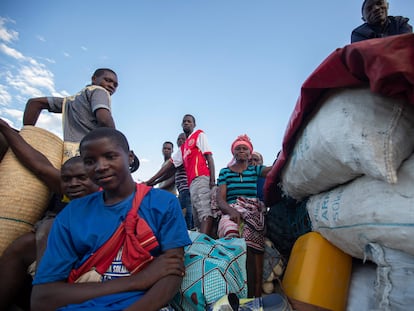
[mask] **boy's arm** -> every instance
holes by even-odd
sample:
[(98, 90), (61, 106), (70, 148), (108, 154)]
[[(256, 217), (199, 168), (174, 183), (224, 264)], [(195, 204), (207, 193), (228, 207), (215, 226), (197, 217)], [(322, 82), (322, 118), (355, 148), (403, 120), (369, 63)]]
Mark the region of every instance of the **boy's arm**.
[(9, 144), (10, 147), (19, 161), (29, 170), (37, 176), (40, 180), (44, 182), (49, 189), (53, 192), (59, 194), (61, 193), (61, 186), (60, 173), (44, 155), (35, 149), (23, 139), (18, 132), (11, 128), (4, 120), (0, 119), (0, 131), (4, 136)]
[(128, 308), (124, 310), (129, 311), (138, 311), (142, 310), (151, 311), (156, 311), (167, 305), (175, 295), (178, 291), (181, 285), (184, 274), (185, 269), (184, 264), (184, 252), (183, 248), (174, 248), (176, 249), (167, 250), (166, 253), (174, 254), (180, 258), (182, 258), (180, 265), (182, 270), (182, 274), (180, 275), (176, 273), (167, 275), (157, 281), (145, 294), (141, 299), (133, 304)]
[(33, 98), (29, 99), (26, 105), (23, 117), (23, 125), (35, 125), (42, 110), (45, 109), (49, 109), (49, 105), (48, 102), (47, 97), (40, 97), (38, 98)]
[[(101, 283), (67, 283), (63, 281), (34, 285), (32, 292), (31, 305), (33, 311), (38, 310), (55, 310), (60, 307), (70, 304), (77, 304), (101, 296), (137, 290), (147, 290), (151, 288), (148, 292), (152, 293), (149, 299), (144, 300), (144, 304), (139, 304), (143, 309), (138, 310), (160, 310), (158, 309), (144, 308), (146, 306), (165, 304), (171, 299), (178, 289), (185, 271), (184, 262), (183, 248), (169, 249), (163, 254), (156, 258), (143, 270), (129, 277), (122, 277)], [(155, 286), (161, 290), (164, 295), (160, 299), (159, 290), (152, 290)]]
[(106, 127), (115, 128), (115, 124), (112, 116), (110, 111), (109, 110), (104, 108), (100, 108), (95, 111), (95, 114), (98, 124), (99, 127)]
[(168, 189), (174, 185), (175, 183), (175, 177), (173, 173), (171, 177), (170, 175), (170, 177), (165, 179), (165, 183), (162, 184), (162, 186), (160, 186), (160, 189)]
[[(43, 311), (54, 310), (67, 305), (81, 303), (85, 301), (99, 296), (112, 294), (118, 292), (114, 290), (118, 282), (114, 282), (118, 280), (101, 283), (77, 283), (71, 284), (63, 281), (39, 284), (33, 286), (30, 302), (31, 310), (36, 311), (36, 310)], [(121, 279), (127, 279), (126, 277)]]
[(210, 153), (206, 154), (204, 156), (207, 162), (210, 173), (210, 188), (212, 188), (214, 187), (216, 183), (215, 176), (215, 166), (212, 154)]
[(133, 290), (132, 286), (128, 285), (129, 277), (124, 277), (114, 280), (101, 283), (69, 283), (62, 281), (34, 285), (32, 290), (31, 301), (31, 310), (35, 311), (37, 310), (42, 311), (55, 310), (60, 307), (70, 304), (78, 304), (90, 299), (95, 298), (99, 296), (108, 295), (124, 291), (131, 291)]
[(107, 90), (100, 86), (94, 86), (88, 87), (84, 90), (86, 93), (90, 107), (93, 112), (94, 116), (96, 119), (98, 127), (104, 127), (115, 128), (115, 123), (111, 111), (111, 95)]
[(150, 186), (152, 186), (158, 184), (158, 183), (167, 179), (173, 175), (176, 171), (176, 168), (171, 160), (167, 164), (163, 165), (159, 171), (152, 177), (147, 181), (145, 183)]
[(264, 166), (262, 170), (261, 177), (266, 177), (267, 175), (271, 170), (273, 166)]

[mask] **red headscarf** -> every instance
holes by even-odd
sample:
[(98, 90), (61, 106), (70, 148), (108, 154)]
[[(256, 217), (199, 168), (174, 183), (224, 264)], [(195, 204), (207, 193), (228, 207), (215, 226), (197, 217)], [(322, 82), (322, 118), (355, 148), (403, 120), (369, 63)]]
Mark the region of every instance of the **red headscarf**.
[(251, 154), (253, 151), (253, 146), (251, 142), (249, 137), (245, 134), (243, 135), (239, 135), (236, 139), (232, 144), (231, 146), (231, 150), (232, 154), (234, 154), (234, 150), (237, 146), (242, 145), (243, 145), (247, 146)]

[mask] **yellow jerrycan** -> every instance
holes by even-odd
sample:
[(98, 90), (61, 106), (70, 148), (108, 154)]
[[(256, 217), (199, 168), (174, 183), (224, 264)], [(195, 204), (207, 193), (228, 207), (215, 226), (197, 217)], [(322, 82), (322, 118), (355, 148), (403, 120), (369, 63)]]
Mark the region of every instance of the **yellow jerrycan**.
[(352, 257), (341, 250), (332, 244), (317, 232), (309, 232), (299, 237), (294, 244), (286, 269), (282, 282), (283, 291), (288, 297), (295, 310), (302, 311), (330, 310), (335, 311), (344, 311), (346, 307), (352, 267)]

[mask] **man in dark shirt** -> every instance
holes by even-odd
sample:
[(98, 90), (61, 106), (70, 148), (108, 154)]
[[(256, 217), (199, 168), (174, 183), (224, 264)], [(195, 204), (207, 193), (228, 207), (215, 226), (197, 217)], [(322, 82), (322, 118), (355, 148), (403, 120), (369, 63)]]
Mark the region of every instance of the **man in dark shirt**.
[(389, 3), (385, 0), (364, 0), (362, 7), (362, 19), (366, 22), (359, 26), (352, 31), (351, 38), (351, 43), (374, 38), (378, 38), (407, 33), (412, 33), (412, 26), (408, 23), (409, 19), (401, 16), (388, 16)]

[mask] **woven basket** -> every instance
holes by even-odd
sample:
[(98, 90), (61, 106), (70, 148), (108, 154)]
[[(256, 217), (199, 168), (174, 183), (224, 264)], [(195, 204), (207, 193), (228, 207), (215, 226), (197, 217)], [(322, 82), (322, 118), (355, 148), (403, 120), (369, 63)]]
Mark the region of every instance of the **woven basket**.
[[(48, 205), (50, 197), (50, 193), (47, 187), (32, 173), (21, 164), (15, 156), (11, 149), (9, 148), (0, 164), (0, 256), (11, 242), (21, 235), (31, 230), (33, 225), (38, 221), (45, 211)], [(60, 169), (62, 159), (63, 143), (61, 139), (55, 135), (43, 129), (32, 126), (24, 126), (19, 134), (34, 148), (45, 155), (56, 168)]]

